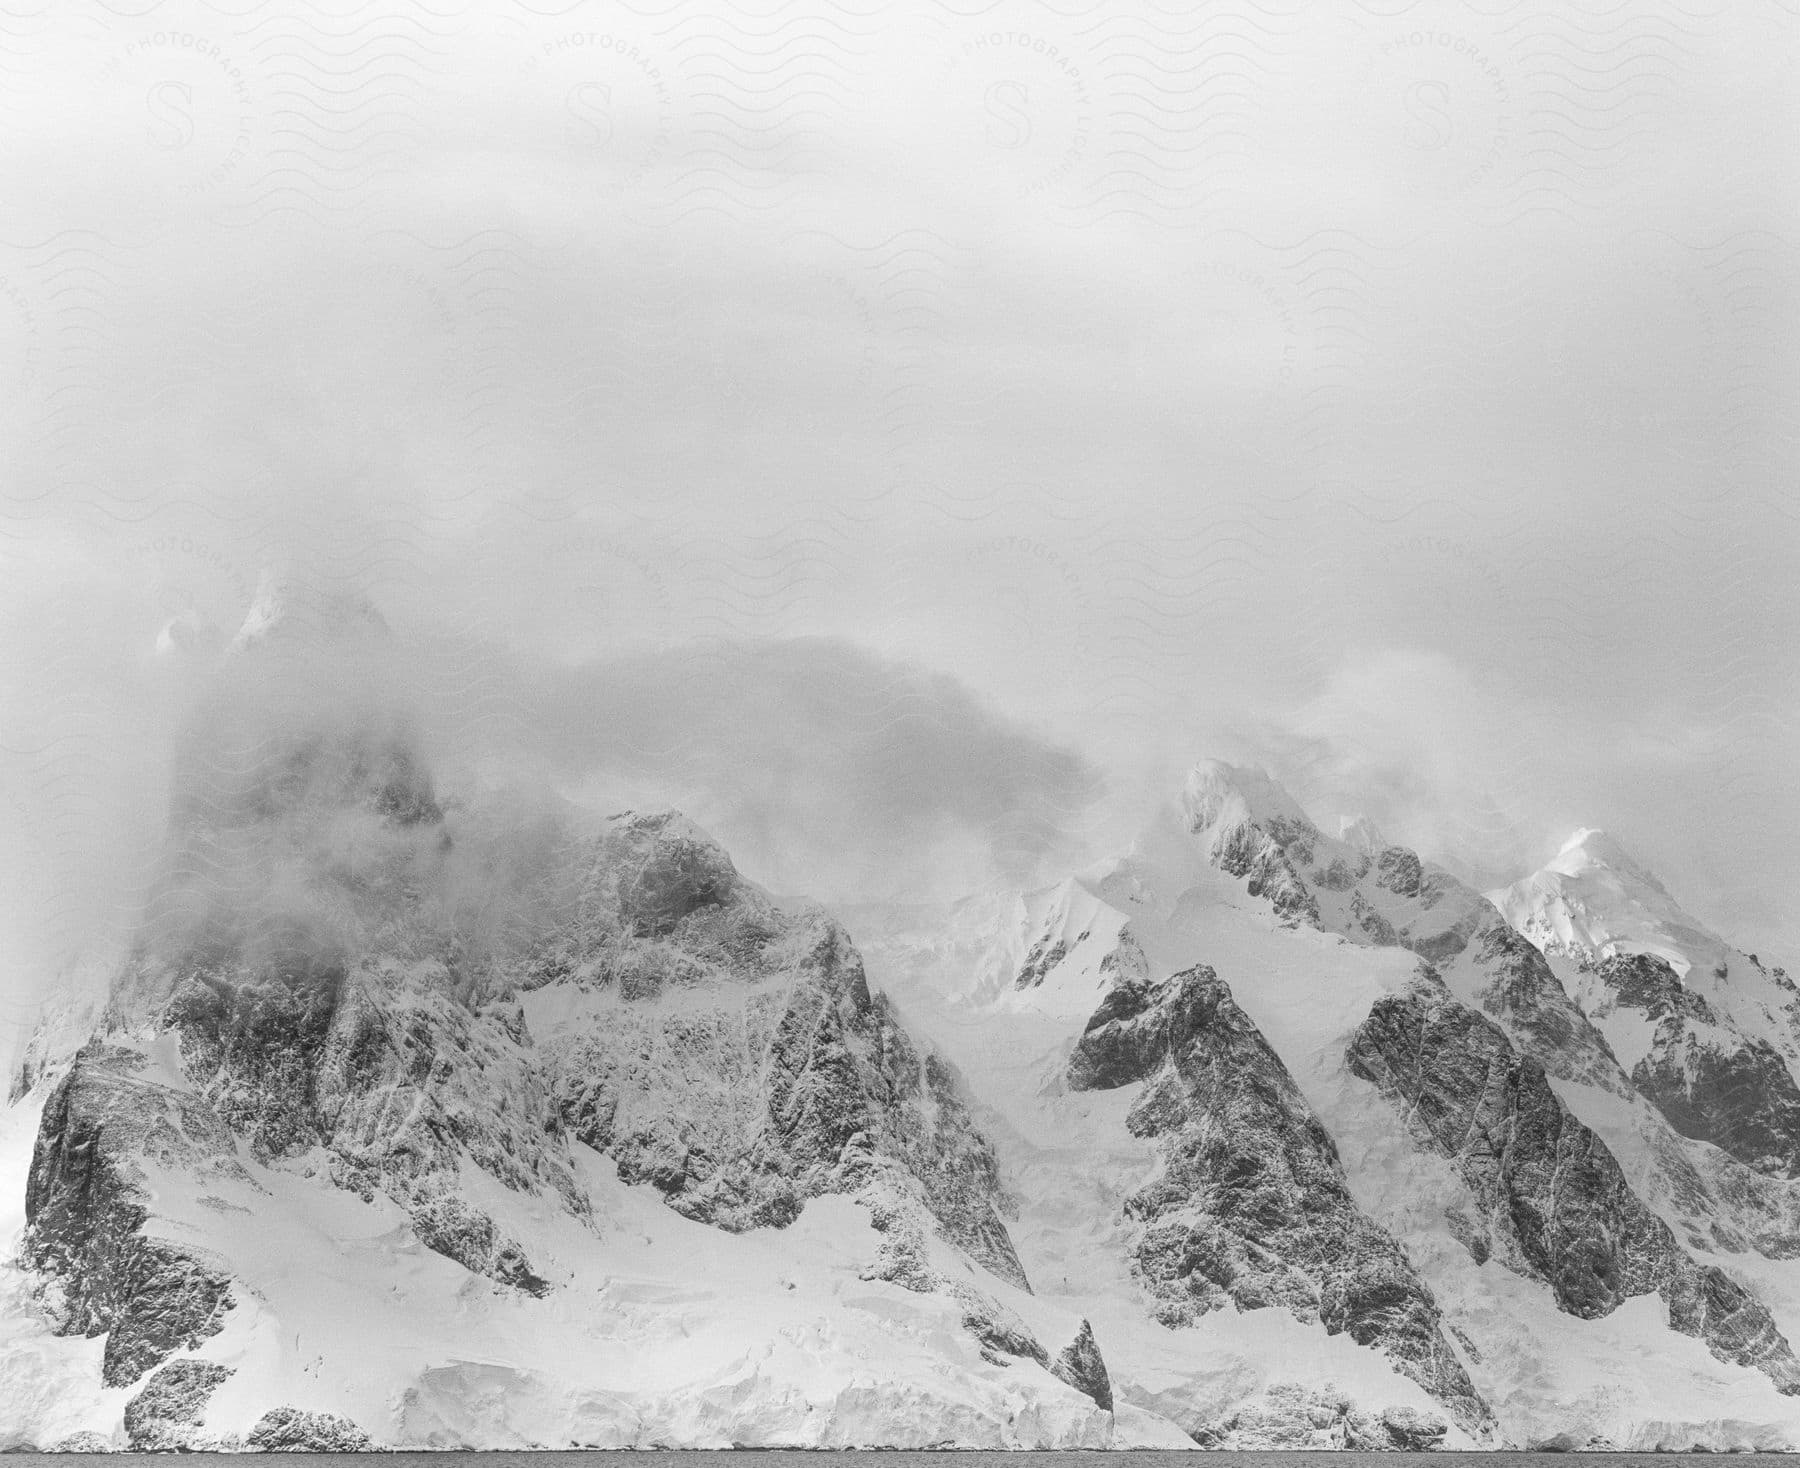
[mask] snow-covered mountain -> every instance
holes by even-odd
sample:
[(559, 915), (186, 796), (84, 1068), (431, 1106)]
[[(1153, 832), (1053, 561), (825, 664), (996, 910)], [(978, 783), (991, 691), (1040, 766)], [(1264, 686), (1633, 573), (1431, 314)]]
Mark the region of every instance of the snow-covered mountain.
[[(1092, 900), (1060, 958), (1059, 888), (1014, 901), (1019, 926), (979, 953), (967, 924), (958, 943), (940, 946), (939, 988), (924, 988), (919, 955), (973, 906), (868, 943), (870, 969), (962, 1064), (1001, 1154), (1023, 1181), (1021, 1257), (1071, 1260), (1110, 1224), (1133, 1282), (1166, 1324), (1204, 1356), (1260, 1318), (1284, 1313), (1326, 1339), (1351, 1332), (1325, 1308), (1323, 1256), (1372, 1271), (1403, 1258), (1418, 1285), (1391, 1284), (1379, 1326), (1353, 1337), (1428, 1392), (1451, 1440), (1684, 1445), (1789, 1444), (1800, 1430), (1800, 1372), (1788, 1340), (1800, 1327), (1792, 1186), (1673, 1125), (1659, 1096), (1641, 1089), (1560, 972), (1481, 895), (1360, 823), (1329, 839), (1267, 775), (1208, 761), (1195, 768), (1165, 815), (1122, 859), (1074, 884)], [(1125, 1137), (1162, 1134), (1168, 1086), (1208, 1095), (1220, 1063), (1189, 1058), (1155, 1015), (1192, 1009), (1197, 984), (1246, 1036), (1231, 1070), (1260, 1077), (1256, 1119), (1232, 1104), (1211, 1135), (1247, 1138), (1255, 1166), (1214, 1149), (1200, 1178), (1165, 1156), (1122, 1153)], [(1332, 1368), (1240, 1346), (1231, 1356), (1232, 1400), (1193, 1381), (1182, 1425), (1205, 1442), (1304, 1442), (1291, 1402)], [(1287, 1233), (1305, 1200), (1334, 1196), (1321, 1174), (1291, 1161), (1312, 1120), (1326, 1132), (1360, 1225), (1341, 1213), (1323, 1251)], [(1267, 1283), (1267, 1254), (1245, 1255), (1231, 1177), (1264, 1206), (1253, 1242), (1302, 1267), (1314, 1299)], [(1136, 1090), (1133, 1108), (1105, 1129), (1084, 1109), (1099, 1073)], [(1123, 1393), (1149, 1373), (1130, 1334), (1100, 1332)], [(1453, 1350), (1446, 1361), (1398, 1322), (1434, 1319)], [(1151, 1043), (1127, 1045), (1131, 1065), (1093, 1063), (1150, 1018)], [(1085, 1216), (1070, 1208), (1079, 1172), (1104, 1182)], [(1163, 1226), (1161, 1194), (1179, 1171), (1178, 1229)], [(1427, 1362), (1460, 1369), (1483, 1416), (1471, 1412), (1453, 1372), (1432, 1377)], [(1096, 991), (1106, 996), (1085, 1020), (1071, 1018)], [(1100, 1328), (1106, 1313), (1070, 1289)]]
[(1492, 901), (1357, 821), (1331, 839), (1264, 773), (1200, 764), (1127, 854), (1033, 892), (980, 893), (945, 907), (824, 909), (769, 896), (705, 833), (672, 811), (591, 817), (550, 800), (444, 791), (381, 671), (391, 634), (365, 602), (302, 605), (271, 582), (225, 656), (216, 694), (178, 756), (165, 864), (140, 932), (97, 1016), (64, 1006), (27, 1047), (0, 1134), (0, 1202), (17, 1248), (0, 1273), (0, 1444), (85, 1447), (1062, 1446), (1800, 1445), (1800, 1183), (1794, 1183), (1796, 1038), (1785, 977), (1709, 935), (1621, 853), (1590, 838)]
[(1546, 954), (1570, 994), (1604, 1035), (1638, 1091), (1658, 1107), (1681, 1135), (1709, 1142), (1755, 1171), (1788, 1180), (1800, 1175), (1800, 992), (1784, 970), (1735, 947), (1684, 911), (1661, 883), (1604, 832), (1584, 829), (1574, 833), (1547, 867), (1490, 896), (1509, 922)]
[[(8, 1122), (8, 1203), (23, 1226), (0, 1349), (0, 1437), (13, 1443), (137, 1446), (932, 1444), (1090, 1446), (1181, 1441), (1174, 1424), (1113, 1400), (1105, 1360), (1086, 1321), (1033, 1294), (1008, 1232), (1014, 1205), (954, 1070), (901, 1024), (838, 921), (814, 906), (775, 903), (694, 825), (667, 811), (589, 820), (550, 804), (443, 800), (407, 723), (368, 680), (345, 695), (314, 618), (296, 628), (270, 594), (232, 648), (213, 701), (179, 754), (165, 866), (135, 947), (114, 978), (104, 1015), (72, 1052), (48, 1029), (29, 1052)], [(380, 662), (381, 624), (361, 615), (323, 619), (329, 637), (353, 637)]]
[(1625, 953), (1651, 953), (1665, 959), (1682, 978), (1694, 966), (1711, 967), (1726, 956), (1724, 942), (1682, 911), (1659, 880), (1636, 862), (1618, 841), (1603, 831), (1585, 828), (1575, 831), (1545, 868), (1489, 896), (1508, 921), (1544, 952), (1597, 960)]

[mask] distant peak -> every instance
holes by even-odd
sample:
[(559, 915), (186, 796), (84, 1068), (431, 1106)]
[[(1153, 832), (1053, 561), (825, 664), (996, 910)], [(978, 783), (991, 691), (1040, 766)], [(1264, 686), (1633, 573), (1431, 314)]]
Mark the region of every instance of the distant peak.
[(1559, 855), (1565, 855), (1587, 848), (1590, 843), (1600, 844), (1609, 842), (1605, 832), (1596, 828), (1581, 827), (1575, 830), (1563, 843), (1559, 850)]
[(1199, 762), (1188, 775), (1182, 788), (1181, 807), (1195, 830), (1227, 820), (1280, 821), (1311, 827), (1310, 819), (1279, 783), (1261, 769), (1233, 765), (1221, 760), (1209, 759)]
[(302, 638), (315, 641), (330, 641), (348, 637), (387, 634), (387, 622), (366, 595), (359, 591), (294, 580), (270, 568), (260, 574), (256, 594), (231, 645), (231, 651), (240, 651), (267, 641), (273, 636)]
[(1620, 876), (1635, 879), (1660, 888), (1660, 884), (1617, 840), (1602, 829), (1582, 827), (1573, 832), (1562, 845), (1557, 855), (1544, 870), (1574, 877), (1595, 868), (1604, 868)]

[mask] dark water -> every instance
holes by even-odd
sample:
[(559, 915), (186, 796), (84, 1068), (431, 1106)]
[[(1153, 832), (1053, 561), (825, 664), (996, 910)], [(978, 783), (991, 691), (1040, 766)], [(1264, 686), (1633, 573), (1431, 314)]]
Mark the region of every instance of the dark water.
[[(1131, 1463), (1167, 1465), (1175, 1457), (1191, 1458), (1209, 1465), (1238, 1461), (1253, 1468), (1282, 1468), (1283, 1463), (1318, 1468), (1352, 1462), (1372, 1468), (1397, 1468), (1404, 1463), (1481, 1458), (1481, 1468), (1602, 1468), (1670, 1468), (1676, 1464), (1709, 1464), (1725, 1456), (1737, 1468), (1795, 1468), (1795, 1455), (1772, 1453), (1582, 1453), (1492, 1452), (1468, 1454), (1329, 1451), (1211, 1452), (1171, 1450), (1092, 1451), (942, 1451), (794, 1450), (554, 1452), (400, 1452), (380, 1454), (380, 1462), (401, 1468), (539, 1468), (553, 1458), (559, 1468), (577, 1468), (584, 1462), (617, 1464), (622, 1458), (654, 1459), (659, 1468), (819, 1468), (819, 1460), (868, 1457), (881, 1468), (953, 1468), (960, 1463), (991, 1465), (998, 1460), (1023, 1468), (1124, 1468)], [(304, 1458), (307, 1462), (365, 1468), (371, 1455), (337, 1454), (205, 1454), (208, 1463), (269, 1467), (285, 1458)], [(24, 1462), (69, 1468), (75, 1463), (117, 1464), (124, 1459), (153, 1460), (168, 1468), (168, 1454), (5, 1454), (7, 1467)]]

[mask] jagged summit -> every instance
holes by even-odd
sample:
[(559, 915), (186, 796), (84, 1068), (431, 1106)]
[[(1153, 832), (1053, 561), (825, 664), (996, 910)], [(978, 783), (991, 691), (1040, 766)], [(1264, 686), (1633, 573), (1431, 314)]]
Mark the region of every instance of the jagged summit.
[[(394, 690), (370, 680), (344, 690), (327, 655), (227, 658), (178, 763), (164, 874), (91, 1037), (54, 1075), (33, 1077), (38, 1130), (23, 1183), (25, 1266), (60, 1289), (55, 1333), (108, 1338), (84, 1362), (126, 1404), (112, 1447), (234, 1447), (300, 1431), (301, 1447), (352, 1446), (370, 1425), (385, 1441), (486, 1444), (500, 1428), (471, 1397), (542, 1403), (531, 1441), (848, 1443), (941, 1442), (944, 1426), (989, 1446), (1108, 1445), (1118, 1429), (1105, 1358), (1085, 1320), (1035, 1297), (1007, 1226), (1013, 1205), (954, 1068), (912, 1034), (866, 973), (851, 936), (821, 908), (773, 901), (700, 826), (669, 810), (557, 821), (511, 792), (440, 807)], [(716, 1422), (667, 1428), (667, 1404), (701, 1400), (721, 1362), (778, 1330), (783, 1312), (807, 1320), (806, 1363), (755, 1360), (770, 1382), (717, 1407)], [(288, 597), (267, 577), (242, 645), (258, 649), (290, 629), (377, 630), (373, 609)], [(921, 1425), (870, 1426), (855, 1372), (878, 1353)], [(302, 1362), (282, 1342), (339, 1340), (354, 1327), (369, 1340)], [(616, 1275), (663, 1272), (639, 1305), (607, 1294)], [(1127, 1440), (1167, 1444), (1180, 1430), (1151, 1415)], [(880, 1311), (869, 1312), (819, 1302), (874, 1290)], [(0, 1339), (0, 1445), (13, 1368)], [(626, 1358), (649, 1367), (627, 1381), (610, 1365)]]
[(1637, 1089), (1681, 1136), (1710, 1144), (1753, 1172), (1793, 1180), (1800, 1176), (1800, 997), (1781, 968), (1767, 968), (1686, 912), (1662, 884), (1615, 839), (1599, 829), (1578, 829), (1544, 868), (1487, 896), (1516, 930), (1558, 965), (1572, 996), (1607, 1040)]
[[(589, 814), (513, 788), (435, 800), (426, 745), (408, 729), (404, 651), (362, 599), (293, 597), (269, 576), (183, 757), (166, 881), (86, 1046), (40, 1045), (15, 1094), (15, 1266), (0, 1260), (0, 1292), (36, 1289), (56, 1310), (0, 1341), (0, 1445), (179, 1447), (849, 1446), (1430, 1448), (1556, 1442), (1725, 1447), (1800, 1443), (1800, 1314), (1783, 1276), (1800, 1250), (1800, 992), (1781, 970), (1703, 936), (1617, 841), (1585, 828), (1522, 887), (1531, 910), (1616, 947), (1547, 957), (1488, 898), (1357, 817), (1322, 830), (1267, 771), (1209, 759), (1194, 767), (1122, 857), (1032, 889), (838, 915), (761, 890), (704, 829), (664, 809)], [(1643, 945), (1644, 933), (1689, 955), (1685, 972)]]

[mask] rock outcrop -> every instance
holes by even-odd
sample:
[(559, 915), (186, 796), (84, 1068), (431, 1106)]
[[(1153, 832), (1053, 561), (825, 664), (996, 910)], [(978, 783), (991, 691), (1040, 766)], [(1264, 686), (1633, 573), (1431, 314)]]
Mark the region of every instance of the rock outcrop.
[(1515, 927), (1542, 952), (1567, 960), (1574, 997), (1591, 1020), (1609, 1036), (1634, 1085), (1682, 1136), (1714, 1144), (1746, 1168), (1770, 1178), (1800, 1179), (1800, 1044), (1795, 987), (1780, 968), (1769, 969), (1685, 912), (1661, 883), (1605, 832), (1585, 829), (1575, 832), (1545, 868), (1489, 896)]
[(82, 1431), (60, 1439), (48, 1448), (47, 1452), (60, 1454), (65, 1453), (88, 1454), (113, 1452), (113, 1440), (95, 1431)]
[(1800, 1365), (1763, 1305), (1716, 1267), (1699, 1265), (1682, 1250), (1668, 1227), (1637, 1198), (1605, 1143), (1572, 1116), (1548, 1084), (1541, 1063), (1520, 1054), (1499, 1027), (1453, 997), (1435, 978), (1425, 974), (1402, 995), (1383, 996), (1351, 1040), (1347, 1057), (1353, 1073), (1375, 1084), (1402, 1115), (1417, 1141), (1453, 1162), (1474, 1199), (1474, 1221), (1463, 1240), (1478, 1263), (1492, 1256), (1518, 1273), (1544, 1281), (1561, 1309), (1586, 1319), (1607, 1314), (1628, 1298), (1657, 1292), (1668, 1305), (1670, 1328), (1702, 1339), (1718, 1359), (1764, 1371), (1784, 1394), (1800, 1394)]
[(918, 1180), (931, 1213), (949, 1238), (1003, 1279), (1026, 1283), (1002, 1217), (1005, 1199), (992, 1149), (971, 1121), (958, 1081), (940, 1058), (915, 1046), (884, 996), (871, 992), (857, 952), (840, 925), (820, 911), (786, 912), (738, 875), (721, 850), (677, 816), (623, 816), (602, 839), (571, 918), (540, 944), (525, 982), (530, 1010), (561, 1008), (572, 1017), (543, 1025), (536, 1042), (563, 1123), (575, 1138), (616, 1159), (622, 1178), (655, 1186), (672, 1208), (694, 1219), (732, 1230), (790, 1222), (808, 1196), (856, 1190), (884, 1166), (896, 1166)]
[(25, 1258), (63, 1283), (61, 1328), (67, 1333), (107, 1337), (102, 1370), (107, 1386), (125, 1386), (179, 1350), (196, 1348), (220, 1330), (233, 1298), (229, 1273), (201, 1253), (144, 1232), (155, 1202), (151, 1172), (180, 1172), (194, 1177), (243, 1176), (229, 1127), (195, 1098), (134, 1074), (144, 1063), (136, 1053), (91, 1043), (50, 1096), (42, 1117), (27, 1186)]
[(1800, 1176), (1800, 1088), (1786, 1059), (1768, 1037), (1745, 1033), (1717, 1011), (1700, 992), (1684, 983), (1667, 958), (1646, 951), (1586, 960), (1586, 990), (1598, 996), (1605, 1015), (1634, 1014), (1650, 1032), (1649, 1041), (1631, 1067), (1631, 1081), (1681, 1135), (1712, 1144), (1760, 1174), (1790, 1179)]
[(1629, 1085), (1606, 1042), (1563, 988), (1539, 951), (1510, 927), (1490, 901), (1449, 874), (1424, 863), (1410, 848), (1389, 845), (1371, 853), (1322, 833), (1279, 786), (1262, 773), (1209, 761), (1191, 775), (1182, 802), (1188, 828), (1213, 863), (1232, 875), (1248, 877), (1250, 895), (1265, 897), (1285, 920), (1340, 934), (1358, 943), (1406, 949), (1435, 966), (1458, 965), (1458, 987), (1505, 1026), (1518, 1042), (1555, 1074), (1623, 1092)]
[[(939, 1056), (913, 1042), (884, 996), (872, 991), (849, 935), (820, 909), (777, 905), (702, 831), (674, 813), (627, 814), (586, 827), (558, 809), (446, 808), (406, 723), (374, 707), (321, 719), (284, 683), (272, 631), (245, 645), (255, 698), (222, 698), (182, 751), (166, 864), (138, 945), (114, 982), (98, 1040), (83, 1051), (45, 1110), (31, 1181), (27, 1257), (64, 1284), (67, 1330), (107, 1335), (106, 1381), (119, 1386), (216, 1334), (235, 1295), (229, 1266), (171, 1242), (156, 1218), (156, 1172), (202, 1181), (210, 1168), (254, 1189), (245, 1165), (315, 1174), (370, 1201), (382, 1194), (404, 1210), (419, 1243), (502, 1287), (541, 1297), (556, 1285), (468, 1186), (475, 1175), (591, 1223), (571, 1146), (586, 1143), (692, 1220), (731, 1230), (784, 1226), (820, 1194), (882, 1194), (1002, 1281), (1029, 1289), (1006, 1226), (1007, 1197), (992, 1148), (972, 1121), (959, 1079)], [(1098, 1401), (1092, 1336), (1060, 1368)], [(1051, 1371), (1061, 1360), (1033, 1341), (1025, 1353)], [(270, 700), (287, 722), (268, 728)]]
[(1070, 1058), (1066, 1080), (1075, 1091), (1145, 1083), (1126, 1120), (1133, 1134), (1160, 1139), (1163, 1159), (1159, 1173), (1127, 1199), (1125, 1212), (1140, 1225), (1134, 1269), (1154, 1298), (1156, 1315), (1167, 1325), (1183, 1325), (1228, 1304), (1241, 1311), (1277, 1307), (1382, 1351), (1472, 1430), (1488, 1416), (1442, 1328), (1439, 1307), (1398, 1244), (1356, 1204), (1348, 1188), (1335, 1144), (1296, 1087), (1282, 1062), (1212, 970), (1198, 966), (1161, 983), (1122, 983), (1098, 1007)]
[(369, 1435), (347, 1419), (328, 1413), (305, 1411), (290, 1407), (276, 1407), (264, 1414), (252, 1428), (246, 1439), (246, 1446), (252, 1450), (268, 1452), (327, 1452), (336, 1453), (371, 1451), (375, 1445)]
[(1392, 1407), (1376, 1413), (1359, 1409), (1350, 1395), (1328, 1386), (1322, 1389), (1294, 1383), (1278, 1383), (1222, 1418), (1198, 1426), (1190, 1433), (1200, 1447), (1215, 1451), (1293, 1451), (1326, 1450), (1423, 1452), (1438, 1448), (1448, 1433), (1448, 1425), (1441, 1420), (1409, 1408)]
[(1114, 1403), (1111, 1380), (1089, 1322), (1083, 1319), (1075, 1338), (1048, 1364), (1052, 1374), (1089, 1397), (1104, 1410), (1112, 1411)]
[(232, 1369), (210, 1362), (188, 1359), (164, 1364), (124, 1407), (124, 1426), (131, 1448), (139, 1452), (182, 1450), (206, 1446), (197, 1430), (203, 1421), (206, 1408), (218, 1386), (233, 1375)]

